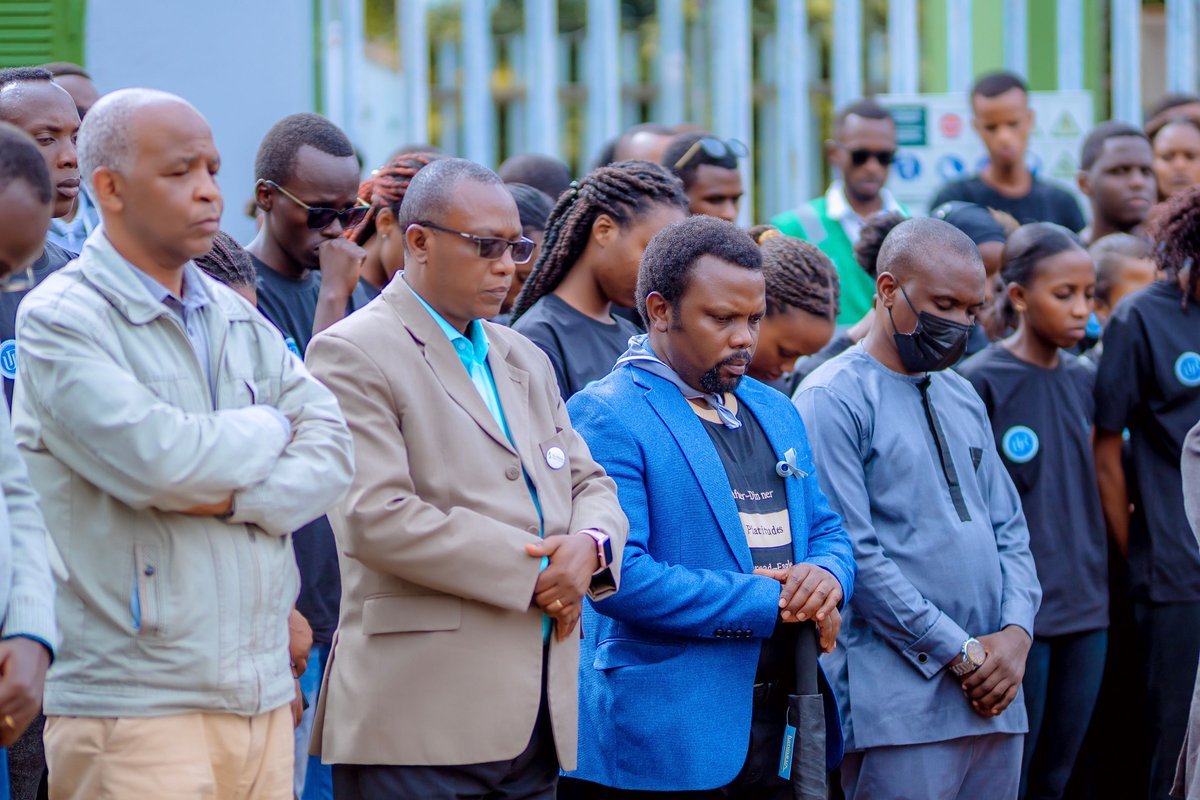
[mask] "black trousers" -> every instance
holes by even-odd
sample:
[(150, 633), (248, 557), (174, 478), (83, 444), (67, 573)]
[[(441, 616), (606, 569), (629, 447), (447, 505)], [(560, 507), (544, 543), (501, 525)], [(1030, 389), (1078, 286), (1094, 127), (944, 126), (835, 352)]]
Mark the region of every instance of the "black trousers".
[(534, 729), (525, 750), (512, 760), (463, 765), (429, 766), (357, 765), (335, 764), (332, 768), (333, 796), (338, 800), (555, 800), (559, 768), (546, 694), (546, 670), (543, 666), (540, 706)]
[[(558, 794), (560, 800), (792, 800), (791, 782), (778, 777), (778, 767), (783, 744), (783, 737), (787, 711), (787, 692), (775, 683), (762, 686), (756, 686), (749, 746), (746, 760), (741, 770), (731, 783), (717, 789), (679, 792), (673, 791), (664, 792), (616, 789), (587, 781), (565, 778), (561, 781)], [(613, 747), (619, 747), (621, 743), (613, 743)]]

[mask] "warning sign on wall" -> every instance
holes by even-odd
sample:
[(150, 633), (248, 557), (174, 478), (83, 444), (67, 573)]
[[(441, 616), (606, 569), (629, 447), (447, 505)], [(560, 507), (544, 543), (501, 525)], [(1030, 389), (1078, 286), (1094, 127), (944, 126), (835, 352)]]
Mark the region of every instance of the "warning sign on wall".
[[(922, 95), (885, 95), (875, 98), (891, 110), (896, 120), (899, 149), (888, 185), (892, 193), (914, 214), (926, 214), (928, 203), (944, 183), (975, 174), (987, 164), (986, 150), (970, 125), (971, 115), (968, 99), (963, 94), (926, 94)], [(1030, 136), (1027, 159), (1030, 169), (1041, 179), (1056, 182), (1079, 197), (1075, 180), (1083, 138), (1092, 126), (1093, 101), (1090, 93), (1079, 91), (1031, 92), (1030, 103), (1035, 115), (1034, 129)]]

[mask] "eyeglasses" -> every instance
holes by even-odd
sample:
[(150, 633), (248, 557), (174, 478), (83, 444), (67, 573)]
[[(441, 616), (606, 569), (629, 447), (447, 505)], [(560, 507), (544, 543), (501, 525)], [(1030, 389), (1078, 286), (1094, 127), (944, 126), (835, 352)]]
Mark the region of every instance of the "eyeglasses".
[(683, 169), (701, 150), (712, 159), (721, 160), (731, 157), (736, 159), (746, 157), (749, 153), (747, 146), (737, 139), (723, 140), (710, 136), (706, 136), (697, 140), (675, 163), (673, 168), (677, 171)]
[(889, 167), (895, 159), (896, 151), (892, 150), (848, 149), (839, 145), (840, 148), (847, 151), (854, 166), (860, 167), (866, 164), (869, 160), (873, 158), (883, 167)]
[(307, 211), (307, 227), (314, 230), (322, 230), (328, 227), (336, 220), (340, 221), (342, 228), (347, 229), (355, 227), (361, 222), (370, 208), (369, 204), (360, 201), (355, 205), (341, 210), (325, 207), (316, 207), (308, 205), (270, 179), (261, 179), (260, 182), (270, 186)]
[(443, 232), (453, 234), (475, 243), (479, 257), (488, 260), (497, 260), (503, 257), (506, 249), (511, 248), (513, 264), (525, 264), (530, 260), (536, 243), (524, 236), (517, 240), (511, 241), (497, 237), (483, 237), (448, 228), (428, 221), (419, 221), (411, 224), (430, 228)]

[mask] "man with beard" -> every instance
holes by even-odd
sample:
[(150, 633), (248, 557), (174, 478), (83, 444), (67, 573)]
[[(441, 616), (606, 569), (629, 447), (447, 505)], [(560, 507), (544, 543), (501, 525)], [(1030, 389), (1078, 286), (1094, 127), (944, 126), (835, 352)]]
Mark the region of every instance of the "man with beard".
[[(665, 791), (672, 797), (709, 797), (716, 789), (737, 797), (791, 798), (791, 782), (779, 776), (788, 695), (795, 693), (799, 622), (816, 621), (824, 649), (832, 649), (840, 624), (839, 608), (850, 598), (855, 569), (847, 536), (818, 486), (801, 418), (781, 394), (746, 376), (766, 309), (761, 253), (753, 240), (729, 222), (698, 215), (666, 227), (652, 239), (643, 255), (636, 302), (650, 333), (633, 338), (611, 374), (574, 395), (567, 405), (572, 421), (615, 484), (630, 526), (621, 575), (621, 592), (585, 605), (581, 664), (579, 768), (563, 786), (560, 798), (627, 798)], [(840, 759), (840, 727), (829, 704), (827, 751), (822, 763)], [(819, 773), (828, 764), (809, 765)]]
[(897, 148), (897, 133), (895, 123), (889, 111), (869, 98), (851, 104), (836, 114), (831, 138), (825, 145), (826, 155), (837, 176), (824, 195), (809, 201), (798, 208), (775, 217), (771, 222), (785, 234), (803, 239), (817, 246), (831, 258), (837, 268), (841, 293), (838, 325), (845, 326), (856, 324), (872, 308), (875, 281), (857, 263), (853, 250), (867, 218), (879, 212), (908, 214), (884, 186)]
[(985, 271), (979, 252), (969, 237), (943, 220), (917, 219), (902, 222), (888, 235), (878, 255), (877, 312), (866, 339), (808, 375), (794, 400), (812, 437), (817, 473), (835, 511), (841, 514), (853, 542), (858, 568), (857, 593), (847, 612), (840, 648), (824, 658), (847, 725), (847, 753), (841, 776), (847, 800), (906, 797), (954, 799), (1016, 797), (1027, 721), (1021, 685), (1041, 594), (1019, 496), (998, 454), (984, 403), (966, 380), (948, 369), (963, 355), (972, 324), (985, 302)]

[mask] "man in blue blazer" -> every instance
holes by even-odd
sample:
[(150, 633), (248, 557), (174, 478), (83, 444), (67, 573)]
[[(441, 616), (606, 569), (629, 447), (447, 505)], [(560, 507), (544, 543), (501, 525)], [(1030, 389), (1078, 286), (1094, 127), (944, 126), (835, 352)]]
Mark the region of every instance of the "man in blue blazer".
[[(840, 622), (839, 607), (850, 598), (855, 571), (850, 541), (817, 484), (803, 423), (785, 396), (745, 376), (766, 308), (760, 256), (755, 243), (733, 224), (701, 215), (666, 227), (651, 241), (643, 256), (636, 297), (649, 334), (634, 338), (612, 373), (574, 396), (567, 406), (574, 425), (617, 485), (620, 502), (630, 522), (619, 594), (585, 606), (581, 658), (579, 767), (560, 788), (560, 797), (620, 799), (667, 790), (689, 796), (791, 797), (790, 782), (779, 776), (788, 696), (793, 690), (798, 621), (816, 621), (824, 648), (833, 648)], [(835, 704), (827, 703), (827, 760), (841, 760), (841, 734)]]

